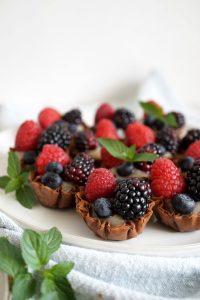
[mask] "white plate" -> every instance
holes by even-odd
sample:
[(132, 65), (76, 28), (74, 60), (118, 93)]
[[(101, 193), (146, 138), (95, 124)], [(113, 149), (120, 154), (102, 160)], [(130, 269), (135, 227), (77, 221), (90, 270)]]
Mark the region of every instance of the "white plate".
[[(5, 194), (1, 189), (0, 194), (0, 210), (5, 213), (24, 227), (40, 230), (46, 230), (55, 225), (62, 233), (64, 241), (71, 244), (84, 247), (108, 251), (113, 251), (133, 254), (173, 256), (199, 255), (200, 251), (200, 231), (197, 231), (189, 233), (183, 233), (175, 232), (169, 228), (163, 226), (152, 220), (149, 223), (143, 233), (136, 238), (125, 241), (116, 242), (114, 241), (104, 241), (94, 235), (88, 228), (84, 222), (73, 209), (65, 210), (54, 210), (43, 207), (39, 204), (30, 210), (23, 207), (16, 201), (14, 194)], [(0, 163), (0, 175), (6, 174), (7, 156), (9, 147), (13, 145), (15, 130), (7, 130), (0, 133)]]

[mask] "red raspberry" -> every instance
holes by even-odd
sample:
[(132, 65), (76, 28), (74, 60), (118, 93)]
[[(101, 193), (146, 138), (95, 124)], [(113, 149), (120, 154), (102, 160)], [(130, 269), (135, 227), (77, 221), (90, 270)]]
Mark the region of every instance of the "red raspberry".
[(15, 149), (19, 151), (25, 151), (32, 150), (36, 149), (39, 137), (40, 137), (42, 131), (38, 124), (35, 122), (31, 120), (28, 120), (23, 123), (22, 123), (17, 132), (15, 142)]
[(155, 134), (153, 130), (147, 126), (139, 122), (135, 122), (129, 125), (128, 126), (126, 130), (126, 136), (128, 145), (130, 145), (135, 144), (137, 148), (140, 148), (147, 144), (155, 142), (156, 136), (155, 138)]
[(170, 199), (176, 194), (184, 192), (185, 186), (185, 181), (183, 176), (181, 173), (180, 169), (178, 169), (172, 161), (166, 158), (158, 158), (153, 164), (151, 170), (151, 185), (152, 191), (154, 195), (159, 197), (163, 197), (166, 199)]
[(111, 119), (113, 116), (115, 112), (115, 110), (111, 105), (107, 103), (103, 103), (103, 105), (102, 103), (98, 109), (97, 109), (95, 117), (95, 123), (97, 123), (102, 119), (106, 118), (107, 119)]
[(46, 144), (45, 146), (44, 144), (42, 151), (38, 156), (36, 160), (36, 164), (37, 172), (42, 175), (43, 174), (45, 173), (45, 168), (49, 162), (57, 162), (59, 163), (63, 166), (69, 163), (70, 161), (70, 159), (67, 153), (61, 148), (55, 145), (50, 144)]
[(89, 202), (92, 202), (98, 198), (103, 197), (111, 197), (113, 193), (116, 186), (116, 180), (114, 176), (110, 170), (102, 168), (100, 168), (92, 171), (88, 178), (85, 191), (86, 197)]
[[(164, 111), (161, 105), (159, 105), (156, 101), (152, 100), (148, 100), (147, 103), (151, 103), (152, 104), (158, 108), (160, 108), (161, 109), (163, 114), (164, 114)], [(148, 115), (145, 111), (144, 114), (144, 118), (143, 116), (144, 119), (148, 117)]]
[(123, 162), (123, 161), (119, 159), (114, 157), (104, 148), (102, 148), (101, 151), (101, 157), (103, 165), (107, 168), (113, 168), (118, 166), (122, 164)]
[(51, 125), (52, 124), (61, 119), (61, 115), (58, 111), (53, 108), (52, 108), (46, 107), (48, 108), (44, 108), (39, 114), (38, 119), (40, 124), (43, 129), (45, 129)]
[(113, 139), (119, 139), (117, 132), (117, 130), (112, 121), (111, 121), (107, 119), (101, 119), (97, 125), (96, 128), (96, 137), (108, 138)]
[(185, 153), (186, 156), (190, 156), (194, 158), (195, 159), (200, 159), (200, 142), (199, 140), (191, 144), (188, 148)]

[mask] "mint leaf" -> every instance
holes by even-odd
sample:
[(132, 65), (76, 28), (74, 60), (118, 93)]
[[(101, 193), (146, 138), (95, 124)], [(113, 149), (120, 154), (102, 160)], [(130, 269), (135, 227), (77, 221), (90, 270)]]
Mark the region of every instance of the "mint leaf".
[(60, 298), (60, 294), (59, 296), (58, 292), (51, 292), (41, 297), (40, 300), (66, 300), (66, 296), (65, 298)]
[(13, 192), (14, 191), (19, 189), (21, 185), (21, 181), (19, 177), (18, 177), (14, 179), (11, 179), (8, 183), (5, 188), (5, 193)]
[(62, 236), (59, 230), (55, 227), (54, 227), (49, 230), (45, 232), (40, 233), (41, 238), (44, 243), (46, 243), (48, 251), (48, 254), (49, 256), (59, 249), (60, 245), (62, 241)]
[(27, 184), (28, 183), (28, 179), (30, 174), (30, 172), (25, 172), (21, 173), (20, 177), (23, 183), (23, 184)]
[(133, 162), (136, 151), (136, 149), (135, 145), (131, 145), (128, 149), (127, 154), (127, 161)]
[(164, 122), (171, 127), (177, 128), (177, 122), (175, 117), (173, 113), (169, 113), (165, 115), (164, 118)]
[(69, 282), (66, 278), (59, 278), (55, 280), (56, 285), (59, 291), (61, 292), (65, 295), (67, 295), (67, 299), (70, 300), (75, 300), (75, 295), (70, 283)]
[(19, 249), (13, 245), (5, 238), (0, 238), (0, 270), (8, 275), (13, 277), (17, 275), (18, 273), (26, 271), (25, 270), (25, 263), (22, 257)]
[(140, 153), (136, 154), (134, 158), (134, 162), (150, 161), (153, 161), (157, 159), (158, 157), (157, 155), (152, 153), (144, 152), (145, 153)]
[(9, 182), (10, 180), (11, 179), (7, 176), (1, 176), (0, 179), (0, 188), (5, 189), (5, 188)]
[(152, 116), (158, 119), (162, 119), (163, 117), (163, 113), (162, 109), (158, 107), (152, 103), (148, 102), (140, 102), (140, 105), (147, 114)]
[(22, 185), (16, 192), (16, 197), (20, 204), (29, 209), (33, 207), (36, 202), (35, 194), (34, 193), (31, 187), (27, 185)]
[(15, 300), (26, 300), (30, 298), (35, 294), (36, 288), (36, 282), (31, 273), (25, 273), (23, 274), (19, 274), (15, 277), (13, 286), (12, 291), (12, 299)]
[(10, 151), (8, 154), (8, 163), (7, 172), (8, 176), (12, 179), (15, 179), (18, 175), (19, 177), (19, 175), (21, 171), (20, 163), (19, 159), (17, 155), (14, 151)]
[(106, 148), (106, 149), (113, 157), (124, 160), (127, 160), (129, 151), (129, 148), (126, 146), (121, 142), (116, 140), (105, 138), (99, 138), (98, 140), (101, 145)]
[(73, 269), (74, 265), (74, 263), (72, 262), (62, 262), (60, 263), (59, 263), (53, 266), (49, 271), (50, 271), (52, 275), (53, 274), (55, 278), (66, 277), (69, 272)]
[[(41, 291), (43, 296), (48, 295), (54, 292), (56, 296), (60, 297), (57, 299), (62, 300), (68, 299), (71, 300), (75, 300), (75, 296), (72, 288), (69, 282), (66, 278), (61, 278), (53, 279), (45, 278), (42, 283), (41, 287)], [(40, 298), (43, 299), (50, 299), (48, 298)]]
[(43, 241), (39, 233), (37, 233), (31, 230), (25, 230), (22, 237), (21, 243), (22, 255), (25, 261), (28, 265), (34, 269), (38, 270), (40, 267), (45, 265), (49, 262), (48, 248), (47, 244)]

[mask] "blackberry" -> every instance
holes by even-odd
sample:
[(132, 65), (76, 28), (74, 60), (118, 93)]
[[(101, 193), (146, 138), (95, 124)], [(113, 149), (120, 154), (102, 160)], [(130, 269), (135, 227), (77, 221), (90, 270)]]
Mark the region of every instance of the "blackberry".
[(183, 114), (179, 112), (172, 112), (172, 113), (174, 116), (176, 120), (177, 126), (176, 128), (182, 128), (185, 124), (185, 118)]
[(176, 134), (173, 129), (166, 127), (165, 127), (157, 133), (157, 142), (164, 146), (165, 147), (167, 151), (171, 152), (172, 154), (176, 154), (176, 153), (178, 149), (178, 138)]
[(66, 113), (63, 117), (64, 120), (70, 123), (76, 124), (78, 125), (82, 123), (82, 117), (81, 113), (79, 109), (74, 109)]
[(80, 151), (81, 152), (87, 151), (89, 150), (93, 150), (97, 148), (98, 144), (98, 142), (93, 132), (89, 130), (82, 132), (78, 132), (75, 138), (75, 143), (76, 149)]
[(136, 119), (134, 114), (128, 110), (124, 108), (119, 108), (121, 109), (117, 109), (113, 117), (113, 121), (115, 124), (117, 128), (119, 128), (126, 129), (126, 128), (129, 124), (134, 122)]
[(54, 123), (55, 124), (59, 124), (59, 125), (67, 127), (69, 131), (71, 134), (75, 134), (77, 131), (77, 125), (72, 123), (69, 123), (63, 120), (60, 120)]
[(193, 197), (195, 201), (200, 201), (200, 160), (196, 160), (193, 166), (193, 167), (188, 170), (186, 174), (186, 178), (188, 193)]
[(115, 193), (115, 198), (113, 202), (113, 207), (114, 211), (125, 219), (130, 220), (134, 220), (138, 218), (143, 216), (145, 214), (148, 207), (148, 203), (151, 197), (151, 190), (150, 185), (148, 182), (141, 178), (131, 178), (127, 179), (124, 179), (119, 181), (116, 188)]
[(58, 146), (64, 149), (68, 148), (69, 144), (70, 146), (71, 139), (71, 135), (67, 127), (61, 123), (55, 123), (46, 129), (41, 136), (38, 143), (38, 149), (40, 152), (45, 144), (53, 144)]
[(189, 146), (189, 145), (198, 140), (200, 140), (200, 129), (195, 129), (197, 128), (189, 130), (185, 136), (186, 137), (183, 137), (179, 144), (179, 150), (182, 151), (186, 150)]
[(144, 124), (155, 130), (160, 130), (165, 127), (164, 121), (163, 123), (161, 120), (155, 118), (155, 117), (148, 115), (147, 116), (144, 120)]
[[(154, 143), (150, 143), (148, 144), (147, 144), (141, 148), (140, 149), (138, 152), (141, 153), (146, 152), (155, 154), (159, 157), (163, 156), (166, 152), (166, 150), (164, 146), (160, 144)], [(151, 167), (153, 163), (152, 161), (146, 161), (144, 162), (139, 162), (135, 163), (135, 166), (140, 169), (146, 172), (146, 171), (150, 171)]]
[(81, 153), (81, 154), (76, 155), (71, 164), (70, 164), (65, 167), (64, 174), (66, 181), (71, 181), (79, 185), (85, 185), (89, 176), (91, 172), (94, 168), (94, 161), (89, 155), (85, 153)]

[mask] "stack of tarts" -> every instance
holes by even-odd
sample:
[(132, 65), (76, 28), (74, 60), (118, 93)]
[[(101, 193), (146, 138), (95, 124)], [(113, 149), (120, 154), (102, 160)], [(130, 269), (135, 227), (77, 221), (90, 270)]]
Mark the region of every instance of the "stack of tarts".
[(30, 183), (39, 202), (46, 207), (62, 209), (75, 206), (76, 210), (91, 230), (102, 239), (111, 240), (125, 240), (135, 237), (142, 232), (154, 213), (159, 221), (169, 227), (182, 232), (200, 229), (200, 159), (200, 129), (192, 129), (185, 133), (185, 119), (182, 113), (176, 112), (165, 113), (161, 107), (154, 101), (150, 101), (141, 104), (145, 111), (142, 120), (137, 120), (133, 112), (125, 108), (116, 109), (106, 102), (96, 110), (94, 126), (90, 127), (83, 121), (80, 110), (74, 109), (62, 115), (56, 110), (52, 108), (45, 108), (39, 113), (38, 122), (27, 120), (19, 127), (16, 137), (14, 150), (21, 153), (21, 162), (23, 167), (31, 166), (35, 168), (30, 177)]

